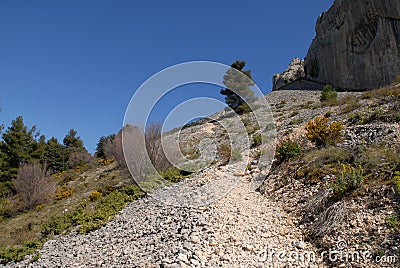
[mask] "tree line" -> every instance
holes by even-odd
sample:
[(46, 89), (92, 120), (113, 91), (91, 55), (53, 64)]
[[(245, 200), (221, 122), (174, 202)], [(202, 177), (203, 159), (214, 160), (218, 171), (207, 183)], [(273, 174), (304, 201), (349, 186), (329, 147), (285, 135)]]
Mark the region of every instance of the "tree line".
[(90, 161), (92, 157), (87, 151), (82, 140), (77, 134), (76, 130), (71, 128), (60, 143), (57, 138), (53, 137), (47, 140), (45, 136), (40, 134), (36, 126), (29, 128), (25, 125), (22, 115), (11, 122), (11, 125), (5, 129), (1, 125), (0, 132), (0, 198), (9, 198), (17, 194), (24, 203), (25, 207), (29, 208), (39, 204), (45, 197), (44, 191), (50, 192), (49, 186), (53, 184), (48, 181), (51, 174), (64, 171)]
[[(164, 154), (161, 142), (161, 134), (162, 128), (160, 123), (151, 123), (144, 131), (135, 126), (127, 125), (116, 134), (101, 137), (97, 145), (96, 151), (94, 156), (88, 153), (82, 140), (74, 129), (70, 129), (61, 142), (55, 136), (48, 139), (37, 130), (36, 125), (30, 128), (24, 124), (23, 118), (19, 115), (7, 129), (0, 125), (0, 201), (5, 199), (17, 196), (24, 202), (25, 208), (30, 209), (43, 202), (54, 193), (54, 180), (50, 179), (51, 174), (59, 173), (92, 162), (94, 157), (114, 160), (118, 169), (125, 171), (125, 176), (143, 177), (149, 164), (148, 159), (157, 171), (164, 172), (173, 167)], [(246, 63), (242, 61), (235, 61), (222, 79), (226, 88), (219, 93), (226, 95), (226, 103), (240, 115), (252, 111), (248, 105), (254, 100), (254, 94), (250, 88), (254, 84), (249, 70), (243, 70)], [(133, 155), (127, 158), (133, 160), (129, 163), (130, 173), (128, 170), (123, 151), (122, 138), (123, 132), (125, 136), (126, 146), (132, 149), (127, 151)], [(145, 147), (141, 149), (139, 140), (145, 140)]]

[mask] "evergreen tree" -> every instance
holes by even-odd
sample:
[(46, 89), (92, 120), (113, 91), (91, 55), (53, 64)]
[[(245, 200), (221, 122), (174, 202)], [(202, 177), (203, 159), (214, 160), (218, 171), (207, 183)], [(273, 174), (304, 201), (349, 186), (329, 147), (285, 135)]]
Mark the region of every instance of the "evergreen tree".
[(12, 179), (16, 176), (19, 165), (24, 162), (27, 162), (33, 158), (32, 156), (36, 146), (37, 141), (35, 139), (39, 134), (34, 126), (30, 129), (25, 125), (21, 116), (12, 121), (11, 125), (2, 135), (3, 143), (2, 141), (0, 150), (7, 160), (5, 167), (3, 165), (2, 175), (8, 177), (8, 179)]
[(72, 152), (82, 151), (85, 152), (87, 151), (84, 146), (83, 142), (79, 136), (77, 136), (77, 131), (71, 128), (64, 138), (63, 141), (64, 146), (68, 148)]
[(107, 136), (102, 136), (99, 140), (97, 144), (95, 155), (96, 157), (101, 158), (106, 158), (105, 148), (105, 144), (106, 146), (107, 142), (109, 142), (113, 141), (115, 137), (115, 134), (113, 134), (106, 137)]
[(230, 107), (236, 112), (240, 114), (246, 113), (252, 111), (246, 102), (252, 102), (254, 99), (254, 92), (249, 87), (254, 85), (252, 78), (250, 70), (242, 70), (245, 66), (246, 62), (244, 61), (235, 61), (231, 66), (231, 67), (226, 73), (223, 78), (223, 82), (226, 87), (226, 89), (220, 91), (221, 94), (226, 96), (225, 100), (229, 107)]
[(9, 166), (8, 162), (8, 158), (7, 154), (3, 151), (4, 145), (5, 147), (4, 142), (0, 142), (0, 182), (8, 181), (10, 179), (7, 177), (8, 173)]
[(53, 137), (47, 141), (46, 145), (46, 149), (44, 154), (44, 158), (47, 164), (49, 169), (53, 172), (59, 172), (68, 169), (68, 163), (69, 155), (70, 155), (66, 147), (59, 143), (57, 139)]
[(33, 144), (33, 151), (31, 157), (37, 160), (42, 161), (44, 160), (44, 156), (46, 149), (46, 137), (43, 135), (42, 134), (39, 138), (39, 140)]

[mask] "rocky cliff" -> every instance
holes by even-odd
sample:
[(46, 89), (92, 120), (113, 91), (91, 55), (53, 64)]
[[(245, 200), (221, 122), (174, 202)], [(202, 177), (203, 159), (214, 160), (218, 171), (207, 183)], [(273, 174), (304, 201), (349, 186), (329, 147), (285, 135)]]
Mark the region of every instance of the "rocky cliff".
[(316, 36), (311, 45), (305, 60), (306, 78), (322, 84), (331, 84), (336, 88), (356, 90), (362, 90), (375, 88), (392, 83), (400, 72), (400, 0), (335, 0), (333, 6), (319, 17), (316, 26)]
[(302, 78), (305, 76), (304, 67), (304, 61), (298, 58), (294, 58), (291, 62), (286, 70), (282, 73), (278, 73), (274, 74), (273, 79), (273, 89), (271, 90), (276, 90), (294, 81)]

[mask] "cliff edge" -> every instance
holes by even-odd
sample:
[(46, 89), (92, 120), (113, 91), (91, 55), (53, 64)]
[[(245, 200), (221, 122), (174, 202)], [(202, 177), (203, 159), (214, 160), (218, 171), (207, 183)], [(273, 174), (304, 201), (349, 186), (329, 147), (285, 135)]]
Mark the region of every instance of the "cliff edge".
[(375, 88), (392, 83), (400, 73), (400, 1), (382, 0), (336, 0), (331, 8), (319, 17), (316, 26), (316, 36), (311, 45), (305, 60), (305, 70), (307, 79), (323, 84), (332, 84), (335, 88), (353, 90), (365, 90)]

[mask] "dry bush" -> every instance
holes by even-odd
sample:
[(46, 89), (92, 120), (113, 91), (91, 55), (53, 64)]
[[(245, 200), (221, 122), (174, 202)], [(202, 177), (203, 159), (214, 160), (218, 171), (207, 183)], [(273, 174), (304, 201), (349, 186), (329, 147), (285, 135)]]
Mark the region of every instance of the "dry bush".
[(311, 236), (315, 238), (320, 238), (324, 236), (334, 229), (338, 226), (342, 226), (347, 217), (348, 210), (344, 202), (337, 202), (332, 205), (324, 210), (318, 217), (318, 221), (313, 227), (311, 232)]
[[(127, 125), (123, 129), (115, 138), (119, 138), (123, 133), (123, 146), (124, 152), (120, 152), (118, 150), (118, 155), (117, 162), (126, 161), (125, 165), (127, 165), (131, 174), (137, 183), (138, 182), (144, 180), (148, 175), (149, 173), (153, 173), (154, 171), (151, 167), (152, 165), (146, 150), (145, 143), (145, 136), (143, 131), (136, 126)], [(118, 141), (119, 144), (121, 144), (121, 151), (122, 151), (122, 142)]]
[(314, 150), (310, 151), (305, 155), (305, 159), (308, 165), (312, 165), (312, 168), (314, 168), (328, 164), (345, 163), (350, 161), (355, 155), (356, 151), (345, 148), (337, 147), (328, 147), (326, 148), (322, 148), (318, 150)]
[(328, 205), (329, 201), (331, 198), (333, 193), (332, 189), (328, 188), (324, 188), (324, 189), (320, 191), (311, 199), (305, 204), (305, 212), (309, 214), (313, 214), (322, 212)]
[(230, 145), (226, 144), (221, 144), (223, 145), (218, 146), (217, 150), (221, 158), (221, 165), (226, 165), (230, 160), (232, 152), (232, 149)]
[(75, 152), (71, 153), (71, 154), (68, 161), (69, 166), (72, 168), (79, 166), (83, 166), (86, 164), (93, 164), (93, 157), (87, 152), (82, 151), (80, 152)]
[(149, 157), (155, 169), (161, 171), (165, 171), (172, 166), (168, 160), (164, 152), (162, 145), (162, 123), (150, 123), (146, 130), (145, 138), (146, 144), (146, 149)]
[(400, 148), (396, 147), (390, 147), (383, 145), (376, 145), (374, 146), (369, 146), (361, 151), (359, 156), (355, 160), (355, 164), (363, 166), (366, 174), (372, 174), (372, 178), (374, 178), (374, 181), (383, 180), (388, 180), (393, 176), (393, 172), (400, 169)]
[(123, 152), (122, 139), (122, 133), (121, 131), (112, 139), (108, 139), (105, 144), (104, 147), (104, 151), (106, 158), (110, 159), (114, 159), (119, 167), (122, 168), (126, 168), (126, 164), (125, 159)]
[(23, 164), (19, 167), (16, 179), (13, 180), (14, 186), (19, 196), (24, 203), (27, 208), (32, 208), (47, 201), (55, 191), (56, 186), (55, 182), (51, 177), (46, 174), (46, 165), (42, 165), (36, 162), (29, 163)]
[(359, 102), (358, 97), (357, 97), (353, 95), (347, 95), (338, 100), (338, 105), (340, 108), (340, 113), (343, 114), (349, 113), (360, 108), (361, 106), (361, 104)]
[(113, 159), (117, 162), (118, 167), (123, 170), (127, 170), (129, 165), (129, 170), (134, 178), (138, 180), (144, 179), (149, 173), (154, 173), (155, 170), (164, 171), (168, 169), (171, 165), (164, 153), (162, 146), (162, 128), (160, 123), (151, 123), (148, 127), (145, 134), (138, 126), (127, 125), (112, 139), (107, 140), (104, 146), (104, 151), (106, 158)]
[(374, 98), (385, 102), (390, 100), (394, 98), (398, 98), (400, 93), (400, 88), (399, 84), (394, 86), (387, 86), (372, 90), (366, 91), (362, 93), (361, 98), (364, 99), (370, 99)]

